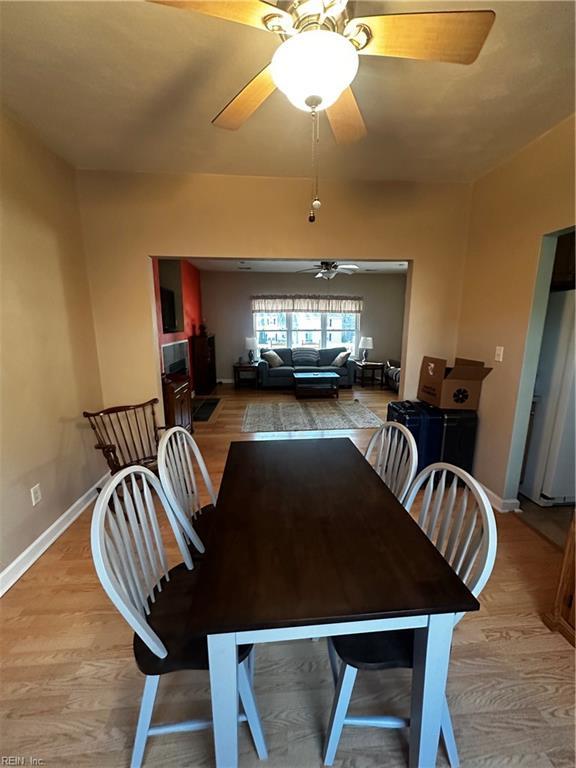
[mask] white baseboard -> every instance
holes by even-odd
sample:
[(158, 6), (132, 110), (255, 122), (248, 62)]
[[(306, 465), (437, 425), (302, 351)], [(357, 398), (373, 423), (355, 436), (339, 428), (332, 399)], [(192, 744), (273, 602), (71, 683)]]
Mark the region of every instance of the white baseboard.
[(230, 384), (234, 383), (234, 379), (230, 378), (219, 378), (218, 381), (218, 383), (226, 384)]
[(97, 496), (97, 488), (102, 486), (110, 476), (107, 472), (89, 489), (78, 499), (45, 531), (11, 563), (0, 573), (0, 597), (15, 584), (17, 580), (21, 577), (48, 548), (76, 519), (89, 505)]
[(508, 512), (520, 510), (519, 500), (515, 498), (509, 499), (503, 499), (496, 494), (487, 487), (483, 485), (485, 491), (491, 504), (495, 510), (503, 513)]

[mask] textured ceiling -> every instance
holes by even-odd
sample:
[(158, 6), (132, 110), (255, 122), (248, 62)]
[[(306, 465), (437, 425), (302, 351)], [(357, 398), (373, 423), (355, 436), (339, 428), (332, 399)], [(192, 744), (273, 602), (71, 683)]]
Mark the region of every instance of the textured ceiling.
[[(0, 2), (1, 42), (0, 94), (11, 112), (38, 131), (50, 147), (79, 168), (174, 173), (190, 172), (282, 176), (309, 176), (310, 136), (309, 116), (293, 108), (277, 91), (237, 133), (214, 128), (209, 121), (250, 78), (268, 62), (278, 43), (274, 35), (233, 23), (144, 2), (128, 2)], [(430, 180), (470, 180), (482, 174), (574, 111), (574, 4), (570, 2), (365, 2), (359, 7), (362, 13), (494, 8), (497, 19), (477, 62), (469, 66), (361, 56), (359, 73), (353, 86), (368, 128), (368, 137), (355, 145), (336, 146), (323, 117), (321, 171), (323, 177), (342, 178)]]

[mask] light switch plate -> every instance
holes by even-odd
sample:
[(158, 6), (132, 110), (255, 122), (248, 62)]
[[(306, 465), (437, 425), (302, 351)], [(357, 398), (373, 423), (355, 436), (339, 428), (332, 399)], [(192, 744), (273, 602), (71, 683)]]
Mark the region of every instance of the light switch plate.
[(495, 355), (495, 361), (500, 362), (504, 361), (503, 360), (504, 347), (502, 346), (496, 346)]
[(36, 506), (42, 499), (41, 489), (39, 484), (37, 484), (31, 488), (30, 491), (32, 503), (33, 506)]

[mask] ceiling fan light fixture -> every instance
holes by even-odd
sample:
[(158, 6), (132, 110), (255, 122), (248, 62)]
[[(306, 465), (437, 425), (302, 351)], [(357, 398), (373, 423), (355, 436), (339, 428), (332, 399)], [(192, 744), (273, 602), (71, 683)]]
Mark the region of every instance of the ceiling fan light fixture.
[(287, 97), (294, 106), (304, 111), (323, 110), (335, 103), (341, 94), (353, 81), (358, 69), (358, 54), (353, 44), (340, 34), (324, 30), (303, 31), (288, 39), (276, 50), (271, 63), (271, 75), (275, 84)]

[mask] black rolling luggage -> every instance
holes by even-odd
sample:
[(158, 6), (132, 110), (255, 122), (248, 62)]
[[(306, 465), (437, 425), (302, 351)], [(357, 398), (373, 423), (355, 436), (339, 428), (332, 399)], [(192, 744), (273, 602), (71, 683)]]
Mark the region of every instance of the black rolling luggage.
[(418, 450), (418, 471), (432, 463), (442, 461), (450, 463), (472, 472), (477, 424), (477, 415), (475, 411), (441, 409), (419, 401), (401, 401), (388, 404), (387, 420), (400, 423), (407, 427), (414, 436)]

